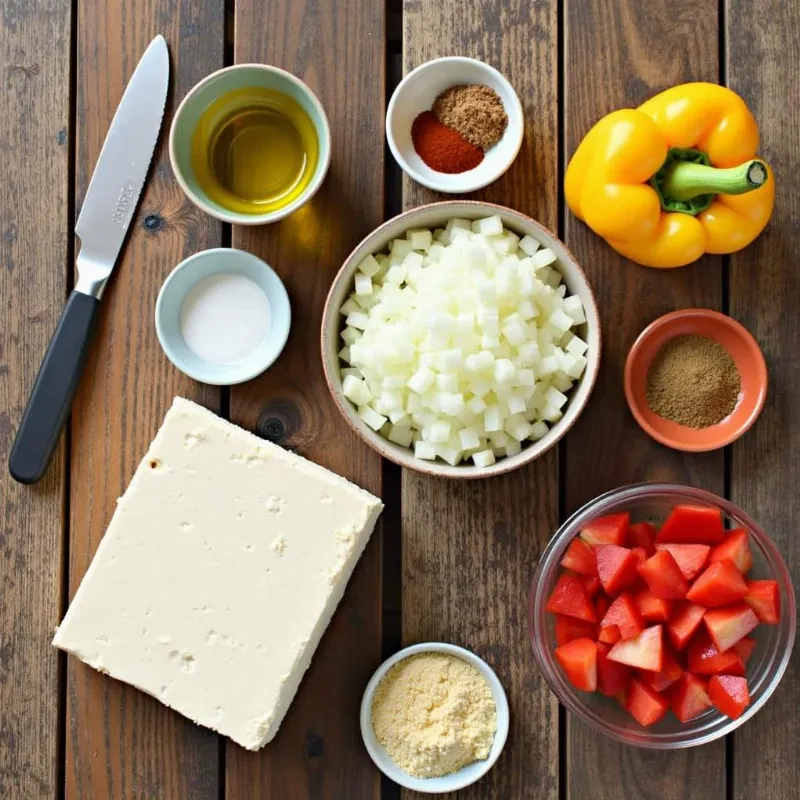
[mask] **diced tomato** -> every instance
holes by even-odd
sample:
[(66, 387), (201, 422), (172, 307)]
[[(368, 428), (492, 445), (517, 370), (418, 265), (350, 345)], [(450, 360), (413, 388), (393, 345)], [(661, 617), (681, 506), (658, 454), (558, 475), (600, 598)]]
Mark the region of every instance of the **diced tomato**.
[(602, 620), (609, 607), (611, 602), (610, 599), (603, 594), (599, 594), (595, 600), (596, 616), (596, 620)]
[(674, 714), (682, 722), (688, 722), (708, 710), (713, 704), (708, 695), (706, 683), (700, 678), (686, 671), (675, 686), (673, 686), (669, 693), (670, 704)]
[(731, 561), (726, 559), (712, 564), (699, 576), (686, 594), (687, 599), (709, 608), (731, 604), (743, 599), (748, 593), (748, 588), (742, 576)]
[(637, 556), (637, 563), (643, 563), (648, 559), (648, 555), (645, 549), (641, 547), (634, 547), (630, 550)]
[(655, 550), (656, 529), (653, 525), (647, 522), (633, 523), (629, 526), (628, 539), (629, 545), (633, 548), (639, 547), (644, 549), (648, 557), (654, 554)]
[(656, 538), (657, 543), (693, 543), (716, 544), (722, 542), (724, 538), (724, 532), (721, 511), (710, 507), (687, 505), (676, 505), (662, 526)]
[(710, 546), (701, 544), (659, 544), (655, 546), (657, 550), (667, 550), (673, 557), (686, 580), (690, 581), (696, 577), (701, 571), (705, 565), (711, 549)]
[(627, 689), (631, 675), (630, 669), (626, 666), (618, 663), (607, 658), (610, 649), (609, 645), (600, 642), (597, 646), (597, 672), (598, 688), (600, 692), (608, 696), (614, 696)]
[(637, 672), (638, 679), (650, 686), (656, 692), (662, 692), (677, 682), (682, 676), (684, 671), (673, 654), (665, 646), (664, 650), (662, 671), (657, 672), (653, 672), (641, 670)]
[(634, 595), (634, 600), (641, 616), (644, 620), (666, 622), (669, 618), (671, 607), (671, 602), (655, 596), (648, 588)]
[(724, 653), (758, 626), (759, 620), (751, 608), (745, 602), (734, 605), (707, 611), (704, 617), (704, 622), (714, 644), (719, 652)]
[(573, 617), (590, 622), (597, 622), (595, 610), (580, 581), (577, 576), (569, 574), (562, 574), (559, 579), (546, 605), (546, 609), (551, 612)]
[(749, 544), (749, 534), (743, 529), (736, 529), (728, 534), (724, 542), (713, 548), (710, 555), (710, 563), (715, 563), (724, 559), (728, 559), (732, 561), (741, 574), (745, 574), (752, 568), (752, 555)]
[(708, 691), (710, 699), (718, 710), (732, 719), (737, 719), (743, 712), (750, 702), (747, 680), (743, 677), (731, 675), (715, 675), (710, 679)]
[(621, 639), (629, 639), (639, 635), (645, 628), (636, 604), (628, 593), (622, 592), (612, 603), (600, 623), (600, 630), (610, 627), (617, 627)]
[(711, 640), (706, 631), (700, 631), (690, 644), (688, 651), (688, 670), (698, 675), (729, 674), (744, 675), (745, 669), (743, 660), (732, 650), (723, 653), (719, 652)]
[(620, 627), (616, 625), (611, 625), (604, 628), (601, 628), (598, 635), (598, 641), (608, 644), (614, 644), (621, 639)]
[(747, 582), (747, 593), (743, 599), (753, 610), (761, 622), (769, 624), (777, 624), (780, 619), (780, 594), (777, 580), (754, 580)]
[(598, 575), (607, 595), (615, 595), (631, 584), (637, 576), (637, 568), (638, 560), (635, 553), (629, 549), (611, 544), (599, 544), (594, 547), (596, 558)]
[(557, 614), (555, 621), (555, 635), (556, 641), (559, 646), (580, 638), (586, 638), (595, 639), (597, 636), (597, 625), (583, 620)]
[(663, 665), (662, 625), (657, 625), (644, 630), (640, 635), (634, 638), (621, 641), (614, 645), (608, 656), (611, 660), (636, 668), (656, 672), (661, 670)]
[(592, 692), (597, 689), (597, 643), (589, 638), (580, 638), (572, 641), (555, 649), (554, 653), (561, 666), (568, 678), (576, 688), (582, 691)]
[(584, 525), (579, 536), (587, 543), (592, 545), (603, 544), (614, 544), (622, 547), (626, 543), (629, 527), (629, 513), (622, 513), (600, 517)]
[(682, 602), (676, 607), (672, 616), (667, 625), (667, 631), (674, 648), (682, 651), (700, 625), (706, 611), (705, 607), (689, 602)]
[(635, 678), (631, 682), (626, 698), (626, 709), (640, 724), (646, 727), (651, 725), (662, 719), (669, 707), (668, 702), (648, 686)]
[(597, 576), (597, 568), (595, 556), (593, 549), (582, 541), (580, 538), (576, 538), (571, 541), (569, 546), (560, 563), (564, 567), (582, 575)]
[(601, 582), (597, 576), (593, 576), (579, 575), (578, 577), (588, 597), (592, 598), (601, 590)]
[(672, 555), (668, 551), (662, 550), (657, 552), (643, 564), (637, 566), (638, 570), (646, 582), (651, 592), (662, 599), (681, 599), (687, 595), (688, 584)]
[(756, 639), (746, 637), (741, 640), (732, 646), (732, 651), (739, 655), (743, 662), (746, 664), (753, 652), (756, 646)]

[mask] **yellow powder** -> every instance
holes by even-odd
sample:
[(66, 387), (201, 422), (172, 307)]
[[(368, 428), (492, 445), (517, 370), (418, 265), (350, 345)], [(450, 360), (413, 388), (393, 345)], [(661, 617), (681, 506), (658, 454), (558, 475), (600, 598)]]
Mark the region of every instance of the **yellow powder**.
[(478, 670), (460, 658), (436, 653), (412, 656), (398, 663), (389, 670), (376, 689), (372, 706), (372, 724), (377, 738), (397, 765), (412, 776), (422, 778), (438, 777), (452, 773), (469, 763), (487, 758), (497, 729), (496, 707), (490, 687)]

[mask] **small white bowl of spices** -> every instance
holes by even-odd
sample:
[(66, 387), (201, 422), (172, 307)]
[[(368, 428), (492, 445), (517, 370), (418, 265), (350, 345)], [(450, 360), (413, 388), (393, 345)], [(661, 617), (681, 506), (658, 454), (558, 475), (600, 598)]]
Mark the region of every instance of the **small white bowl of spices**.
[(401, 786), (422, 793), (436, 794), (456, 791), (474, 783), (486, 774), (498, 758), (506, 742), (509, 726), (509, 708), (504, 690), (496, 674), (486, 662), (466, 649), (448, 643), (421, 643), (401, 650), (382, 664), (368, 683), (361, 703), (360, 724), (364, 743), (376, 766), (388, 777)]
[(522, 145), (524, 122), (522, 105), (512, 85), (498, 70), (478, 60), (464, 57), (446, 57), (427, 62), (413, 70), (401, 81), (390, 99), (386, 119), (386, 134), (390, 149), (399, 166), (415, 181), (433, 190), (448, 193), (468, 193), (484, 187), (499, 178), (512, 164)]

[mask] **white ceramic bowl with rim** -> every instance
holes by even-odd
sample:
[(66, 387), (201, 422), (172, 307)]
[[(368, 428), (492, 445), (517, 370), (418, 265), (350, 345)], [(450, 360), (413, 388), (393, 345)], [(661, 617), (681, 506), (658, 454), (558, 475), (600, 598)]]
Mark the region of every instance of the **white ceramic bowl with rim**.
[[(492, 668), (482, 659), (470, 651), (452, 644), (437, 642), (414, 644), (398, 652), (381, 664), (368, 683), (362, 699), (360, 714), (360, 726), (365, 747), (376, 766), (388, 777), (402, 787), (422, 793), (437, 794), (460, 790), (476, 782), (488, 772), (500, 756), (508, 736), (510, 716), (507, 698), (501, 682)], [(375, 692), (382, 679), (393, 666), (411, 656), (424, 653), (439, 653), (460, 658), (476, 668), (489, 684), (497, 710), (497, 730), (487, 759), (474, 762), (449, 775), (433, 778), (417, 778), (400, 769), (377, 739), (372, 724), (371, 712)]]
[[(534, 460), (555, 445), (573, 425), (585, 406), (593, 388), (600, 364), (601, 336), (599, 317), (594, 297), (586, 276), (569, 250), (554, 234), (531, 218), (511, 209), (485, 202), (455, 200), (426, 205), (408, 211), (386, 222), (366, 237), (347, 258), (333, 282), (324, 308), (321, 333), (322, 362), (329, 389), (340, 412), (360, 437), (382, 456), (400, 465), (432, 476), (454, 478), (481, 478), (509, 472)], [(588, 344), (586, 370), (571, 390), (563, 417), (553, 425), (541, 440), (525, 443), (520, 454), (500, 458), (490, 467), (478, 467), (471, 464), (450, 465), (442, 461), (428, 461), (417, 459), (411, 449), (399, 446), (374, 431), (361, 420), (354, 405), (343, 395), (340, 369), (344, 366), (337, 355), (341, 345), (340, 333), (345, 320), (338, 310), (353, 290), (354, 276), (358, 266), (367, 255), (383, 252), (391, 240), (402, 236), (411, 229), (444, 227), (447, 221), (455, 217), (473, 220), (499, 214), (505, 227), (522, 236), (528, 234), (556, 253), (557, 261), (555, 265), (562, 274), (569, 293), (581, 297), (587, 321), (574, 329)]]
[[(415, 181), (433, 190), (446, 193), (466, 193), (478, 190), (493, 182), (507, 171), (519, 152), (523, 140), (524, 119), (522, 105), (512, 85), (499, 71), (484, 62), (464, 57), (444, 57), (427, 62), (412, 70), (398, 85), (389, 102), (386, 118), (386, 136), (391, 151), (399, 166)], [(436, 97), (447, 88), (463, 84), (481, 84), (492, 88), (501, 97), (508, 119), (508, 124), (500, 141), (486, 151), (483, 161), (476, 168), (457, 174), (442, 173), (429, 168), (415, 150), (411, 137), (411, 127), (414, 120), (422, 111), (431, 110)]]

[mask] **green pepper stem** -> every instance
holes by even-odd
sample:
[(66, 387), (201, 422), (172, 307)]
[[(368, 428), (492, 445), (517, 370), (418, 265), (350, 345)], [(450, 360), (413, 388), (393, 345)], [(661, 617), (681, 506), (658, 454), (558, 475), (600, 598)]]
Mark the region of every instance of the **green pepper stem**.
[(674, 161), (666, 167), (662, 188), (664, 196), (670, 200), (687, 201), (700, 195), (718, 194), (739, 195), (760, 187), (766, 182), (768, 175), (766, 165), (758, 160), (752, 160), (735, 167), (723, 169), (686, 161)]

